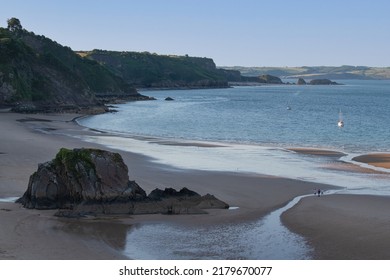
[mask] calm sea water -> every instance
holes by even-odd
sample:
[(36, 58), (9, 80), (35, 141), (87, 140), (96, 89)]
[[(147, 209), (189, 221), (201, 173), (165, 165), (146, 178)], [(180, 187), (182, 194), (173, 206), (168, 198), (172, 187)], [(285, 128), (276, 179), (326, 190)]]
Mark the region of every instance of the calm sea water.
[[(284, 86), (237, 87), (228, 89), (148, 91), (144, 93), (159, 100), (144, 102), (134, 102), (118, 106), (119, 113), (101, 115), (82, 120), (83, 125), (98, 129), (149, 136), (259, 144), (266, 146), (292, 147), (293, 146), (330, 148), (347, 152), (361, 153), (379, 151), (390, 151), (390, 81), (341, 81), (346, 85), (338, 86)], [(346, 126), (340, 130), (337, 125), (340, 110)], [(172, 102), (163, 101), (168, 95), (176, 100)], [(291, 106), (291, 110), (286, 110), (287, 106)]]

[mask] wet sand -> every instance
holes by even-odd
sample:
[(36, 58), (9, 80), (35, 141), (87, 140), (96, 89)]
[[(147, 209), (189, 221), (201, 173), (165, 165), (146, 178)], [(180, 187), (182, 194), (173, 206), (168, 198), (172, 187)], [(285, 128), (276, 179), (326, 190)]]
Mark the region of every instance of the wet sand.
[[(149, 215), (126, 217), (110, 217), (76, 220), (53, 217), (52, 211), (42, 211), (23, 209), (19, 204), (0, 202), (0, 259), (125, 259), (123, 252), (127, 229), (133, 225), (154, 222), (170, 222), (184, 225), (234, 223), (257, 220), (274, 210), (281, 207), (298, 195), (313, 193), (313, 190), (320, 189), (326, 190), (334, 187), (327, 185), (262, 175), (227, 172), (220, 172), (180, 169), (152, 162), (148, 157), (132, 152), (119, 151), (129, 168), (129, 177), (148, 192), (156, 188), (172, 187), (176, 188), (187, 187), (203, 195), (210, 193), (225, 201), (231, 206), (240, 207), (236, 210), (214, 210), (206, 215), (177, 216)], [(84, 142), (77, 136), (84, 135), (101, 135), (101, 132), (90, 130), (79, 126), (72, 121), (77, 115), (23, 115), (11, 113), (0, 113), (0, 127), (5, 131), (0, 138), (0, 198), (9, 197), (20, 197), (27, 188), (29, 177), (37, 168), (38, 164), (52, 159), (61, 147), (71, 148), (92, 147), (110, 149), (94, 144)], [(354, 209), (346, 209), (344, 216), (339, 217), (340, 221), (355, 215)], [(330, 230), (325, 239), (336, 241), (341, 237)], [(363, 221), (355, 227), (355, 232), (365, 232), (366, 227)], [(315, 231), (304, 232), (304, 236), (315, 236)], [(285, 222), (291, 226), (291, 215), (284, 218)], [(374, 210), (362, 215), (378, 215)], [(374, 201), (381, 198), (370, 197), (369, 201)], [(322, 208), (318, 208), (319, 216), (321, 216)], [(305, 199), (300, 205), (306, 205)], [(322, 230), (318, 224), (316, 230)], [(111, 232), (106, 228), (115, 228)], [(362, 198), (364, 203), (369, 198)], [(351, 196), (342, 196), (346, 199)], [(299, 214), (296, 219), (301, 219)]]
[(355, 157), (352, 160), (370, 165), (383, 168), (390, 169), (390, 154), (386, 153), (374, 153), (372, 154), (368, 154)]
[(370, 169), (370, 165), (374, 167), (380, 167), (390, 169), (390, 154), (381, 153), (362, 155), (352, 158), (352, 161), (363, 163), (367, 164), (367, 166), (361, 166), (353, 163), (340, 160), (338, 160), (347, 154), (337, 151), (323, 149), (309, 148), (289, 148), (286, 150), (292, 151), (299, 154), (313, 156), (317, 156), (326, 157), (332, 160), (323, 166), (323, 168), (331, 170), (336, 170), (349, 172), (360, 173), (381, 174), (385, 174), (385, 172), (371, 168)]
[(339, 158), (345, 155), (344, 153), (337, 151), (323, 149), (309, 148), (289, 148), (288, 150), (298, 153), (303, 154), (317, 156), (322, 156)]
[(320, 197), (311, 197), (305, 198), (294, 207), (287, 211), (282, 216), (282, 220), (289, 229), (305, 237), (315, 249), (314, 259), (356, 260), (370, 260), (379, 259), (390, 260), (390, 240), (389, 236), (390, 228), (390, 197), (385, 197), (362, 195), (345, 195), (339, 194)]
[[(350, 195), (341, 194), (318, 197), (310, 197), (302, 199), (297, 205), (282, 214), (282, 222), (292, 231), (305, 237), (314, 249), (314, 259), (331, 260), (390, 260), (390, 240), (388, 236), (390, 229), (390, 196)], [(340, 161), (329, 164), (323, 168), (348, 172), (379, 174), (385, 174), (385, 172), (369, 168), (370, 165), (375, 167), (390, 168), (390, 154), (380, 153), (355, 156), (352, 161), (364, 163), (368, 166), (362, 166)], [(301, 148), (292, 150), (296, 152), (311, 155), (331, 156), (340, 157), (344, 154), (329, 151)]]

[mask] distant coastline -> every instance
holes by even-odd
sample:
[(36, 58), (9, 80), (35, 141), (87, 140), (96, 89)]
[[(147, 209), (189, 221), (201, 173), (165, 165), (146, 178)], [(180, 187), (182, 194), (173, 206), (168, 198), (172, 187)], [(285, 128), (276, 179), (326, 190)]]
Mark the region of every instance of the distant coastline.
[(359, 80), (386, 80), (390, 79), (390, 67), (378, 67), (356, 66), (313, 66), (291, 67), (253, 67), (231, 66), (219, 66), (219, 68), (230, 70), (240, 71), (242, 75), (249, 76), (256, 76), (266, 74), (274, 75), (284, 79), (297, 79), (302, 78), (310, 80), (315, 79), (348, 80), (356, 79)]

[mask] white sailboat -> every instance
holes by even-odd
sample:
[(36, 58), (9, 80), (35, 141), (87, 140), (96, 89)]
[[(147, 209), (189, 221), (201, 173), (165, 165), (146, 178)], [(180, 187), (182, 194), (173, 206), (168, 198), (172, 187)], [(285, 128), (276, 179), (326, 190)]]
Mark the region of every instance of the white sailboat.
[(340, 109), (339, 114), (338, 127), (340, 128), (344, 127), (344, 123), (341, 110)]

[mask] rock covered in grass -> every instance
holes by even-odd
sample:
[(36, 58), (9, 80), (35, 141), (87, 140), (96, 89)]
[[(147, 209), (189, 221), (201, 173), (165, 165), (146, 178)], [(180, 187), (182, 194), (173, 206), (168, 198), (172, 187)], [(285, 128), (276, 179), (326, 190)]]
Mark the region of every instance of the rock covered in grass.
[(128, 173), (128, 169), (122, 158), (119, 154), (97, 149), (78, 149), (70, 150), (62, 148), (53, 160), (39, 165), (37, 172), (31, 175), (27, 191), (19, 200), (26, 208), (45, 209), (71, 208), (75, 205), (82, 203), (92, 204), (109, 203), (133, 200), (141, 200), (146, 198), (146, 193), (134, 182), (129, 181)]

